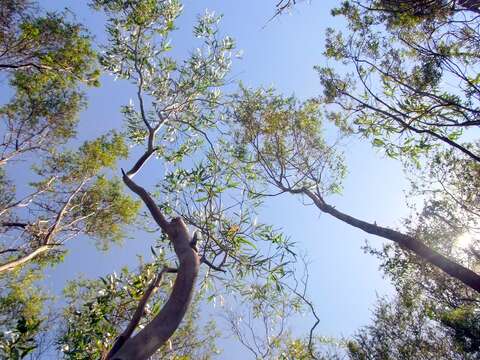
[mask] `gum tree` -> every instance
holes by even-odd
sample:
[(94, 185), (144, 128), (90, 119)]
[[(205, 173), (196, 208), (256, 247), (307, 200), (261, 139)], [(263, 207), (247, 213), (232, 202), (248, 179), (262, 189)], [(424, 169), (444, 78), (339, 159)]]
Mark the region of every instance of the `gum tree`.
[(347, 22), (348, 32), (343, 33), (332, 28), (327, 31), (325, 55), (343, 65), (336, 68), (319, 66), (317, 68), (324, 91), (323, 101), (330, 104), (328, 116), (346, 131), (358, 133), (372, 140), (373, 145), (384, 149), (388, 155), (394, 157), (415, 158), (436, 146), (452, 147), (476, 162), (480, 161), (479, 153), (466, 142), (479, 126), (478, 113), (479, 100), (478, 83), (478, 6), (470, 3), (471, 9), (462, 2), (415, 2), (364, 1), (358, 2), (346, 2), (332, 11), (333, 15), (342, 17)]
[[(392, 158), (401, 158), (410, 174), (412, 184), (408, 199), (415, 213), (405, 221), (403, 232), (465, 268), (478, 272), (478, 178), (479, 147), (477, 137), (478, 125), (478, 23), (479, 3), (474, 1), (347, 1), (333, 11), (333, 15), (342, 17), (346, 22), (348, 31), (331, 29), (327, 30), (326, 56), (335, 61), (336, 67), (317, 66), (324, 92), (319, 100), (325, 107), (325, 116), (348, 134), (360, 134)], [(374, 314), (374, 323), (360, 331), (349, 349), (351, 359), (384, 358), (478, 358), (478, 292), (447, 275), (423, 257), (415, 255), (400, 243), (386, 244), (381, 251), (371, 247), (366, 248), (382, 260), (381, 268), (397, 288), (397, 297), (392, 301), (381, 300)], [(343, 220), (355, 226), (351, 217), (343, 216)]]
[[(122, 195), (119, 181), (102, 175), (102, 169), (112, 167), (118, 159), (126, 156), (128, 151), (121, 136), (113, 133), (85, 143), (77, 152), (67, 150), (62, 146), (75, 136), (79, 112), (85, 107), (85, 98), (80, 88), (81, 84), (96, 85), (98, 72), (95, 68), (95, 55), (90, 45), (90, 39), (81, 25), (66, 20), (65, 14), (48, 14), (35, 16), (31, 3), (20, 1), (2, 2), (1, 10), (10, 21), (2, 26), (1, 39), (1, 70), (6, 73), (13, 95), (9, 101), (0, 108), (2, 142), (0, 146), (0, 183), (2, 194), (0, 205), (0, 229), (2, 236), (0, 244), (0, 273), (5, 273), (33, 260), (45, 260), (47, 255), (59, 255), (63, 250), (62, 245), (68, 239), (82, 233), (97, 236), (102, 239), (121, 237), (121, 222), (132, 222), (135, 215), (135, 203)], [(19, 161), (32, 167), (30, 184), (20, 184), (31, 188), (16, 193), (15, 186), (7, 174), (11, 171), (20, 169)]]
[[(344, 164), (334, 145), (327, 144), (321, 133), (320, 113), (318, 100), (312, 100), (300, 103), (293, 98), (285, 98), (270, 91), (251, 91), (245, 89), (236, 99), (237, 104), (232, 113), (232, 117), (238, 125), (236, 136), (243, 141), (238, 151), (239, 158), (254, 165), (259, 173), (270, 187), (265, 190), (256, 190), (253, 185), (251, 190), (259, 196), (278, 195), (284, 193), (302, 196), (310, 201), (322, 212), (328, 214), (349, 225), (360, 229), (366, 232), (392, 241), (400, 247), (409, 251), (422, 260), (439, 268), (452, 277), (474, 290), (480, 291), (480, 276), (475, 271), (443, 254), (441, 249), (430, 246), (419, 239), (415, 232), (401, 232), (359, 219), (337, 209), (326, 201), (326, 197), (339, 191), (345, 168)], [(455, 239), (448, 239), (452, 244)]]
[(0, 112), (0, 279), (2, 290), (0, 296), (0, 356), (7, 358), (23, 358), (35, 350), (53, 319), (43, 304), (51, 297), (37, 285), (42, 278), (44, 266), (56, 264), (66, 251), (65, 242), (81, 234), (97, 237), (99, 247), (106, 248), (111, 240), (120, 240), (123, 236), (122, 223), (132, 223), (139, 205), (122, 193), (122, 183), (108, 176), (105, 171), (128, 153), (123, 137), (114, 132), (84, 143), (77, 151), (68, 149), (67, 143), (75, 138), (79, 112), (85, 107), (86, 101), (82, 88), (99, 84), (95, 53), (91, 47), (91, 40), (85, 29), (64, 13), (45, 13), (32, 1), (11, 0), (0, 3), (0, 66), (5, 96)]
[[(221, 37), (218, 28), (220, 17), (208, 12), (199, 18), (192, 32), (201, 44), (181, 63), (168, 56), (171, 49), (172, 31), (182, 8), (178, 1), (156, 1), (144, 0), (134, 4), (125, 0), (109, 1), (93, 1), (94, 8), (104, 11), (108, 18), (107, 29), (109, 41), (100, 60), (105, 70), (133, 85), (135, 99), (121, 109), (125, 120), (127, 137), (135, 152), (138, 147), (141, 151), (128, 170), (122, 170), (124, 183), (143, 203), (153, 223), (152, 231), (161, 233), (158, 246), (164, 257), (155, 268), (156, 274), (152, 275), (128, 321), (122, 322), (123, 330), (117, 329), (118, 336), (110, 341), (102, 355), (106, 359), (144, 359), (153, 355), (169, 342), (190, 307), (192, 299), (197, 292), (211, 300), (222, 291), (241, 291), (254, 276), (263, 276), (274, 282), (287, 275), (285, 269), (294, 259), (289, 242), (273, 229), (255, 220), (258, 202), (243, 189), (241, 180), (255, 175), (250, 165), (237, 161), (232, 155), (234, 150), (232, 139), (225, 136), (226, 124), (219, 109), (223, 99), (220, 91), (225, 83), (231, 61), (233, 42), (229, 37)], [(152, 296), (166, 274), (175, 274), (171, 290), (154, 316), (144, 319), (144, 309), (152, 300)], [(162, 177), (154, 192), (148, 192), (136, 179), (153, 162), (156, 158)], [(201, 281), (198, 289), (196, 285), (198, 277)]]
[[(138, 322), (138, 326), (145, 326), (158, 314), (163, 304), (168, 298), (171, 287), (171, 282), (161, 281), (157, 274), (161, 272), (161, 264), (166, 260), (160, 256), (154, 263), (140, 265), (137, 272), (131, 272), (127, 269), (122, 269), (121, 274), (114, 274), (95, 280), (78, 280), (69, 284), (65, 291), (68, 304), (64, 312), (65, 325), (61, 327), (57, 343), (63, 356), (70, 359), (104, 359), (116, 337), (124, 335), (129, 328), (123, 329), (132, 317), (138, 317), (137, 303), (148, 298), (149, 303), (140, 308), (144, 313)], [(218, 334), (213, 322), (200, 326), (198, 320), (200, 316), (199, 309), (201, 296), (196, 296), (192, 302), (190, 309), (182, 324), (175, 333), (156, 353), (152, 358), (167, 359), (209, 359), (212, 354), (218, 352), (215, 345), (216, 338)]]
[[(380, 328), (391, 323), (403, 312), (410, 315), (398, 322), (396, 331), (409, 328), (418, 329), (397, 343), (402, 346), (413, 348), (414, 344), (412, 335), (416, 333), (422, 337), (434, 340), (429, 347), (425, 346), (423, 351), (427, 353), (444, 352), (443, 358), (475, 359), (480, 352), (478, 318), (478, 293), (453, 280), (434, 267), (426, 265), (400, 248), (392, 245), (386, 245), (380, 250), (368, 247), (367, 250), (379, 258), (381, 262), (381, 268), (394, 285), (398, 294), (396, 300), (391, 302), (382, 301), (378, 308), (386, 310), (376, 314), (377, 322), (360, 333), (361, 338), (368, 340), (361, 346), (362, 352), (370, 351), (371, 346), (380, 333)], [(415, 179), (411, 194), (415, 196), (421, 195), (425, 199), (420, 211), (405, 221), (405, 227), (416, 234), (426, 244), (436, 247), (453, 259), (473, 269), (479, 269), (479, 223), (478, 199), (478, 164), (450, 149), (429, 154), (429, 164), (423, 177)], [(390, 340), (386, 336), (384, 340), (387, 347)]]

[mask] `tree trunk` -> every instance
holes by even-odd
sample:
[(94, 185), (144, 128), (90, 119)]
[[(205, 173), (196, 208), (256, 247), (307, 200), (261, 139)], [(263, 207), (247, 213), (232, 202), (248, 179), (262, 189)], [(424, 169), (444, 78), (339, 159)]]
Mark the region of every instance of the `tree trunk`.
[(322, 212), (329, 214), (338, 219), (350, 225), (360, 229), (368, 233), (393, 241), (402, 247), (409, 250), (427, 262), (436, 266), (451, 276), (480, 293), (480, 275), (469, 269), (453, 261), (432, 249), (420, 241), (410, 236), (397, 231), (360, 220), (337, 210), (333, 207), (325, 203), (323, 199), (309, 190), (304, 190), (304, 192)]
[(181, 218), (175, 218), (170, 222), (166, 220), (160, 210), (146, 190), (134, 183), (125, 172), (123, 178), (126, 185), (142, 199), (156, 222), (167, 235), (173, 245), (179, 264), (177, 274), (170, 297), (156, 317), (134, 336), (126, 340), (119, 350), (111, 356), (111, 360), (145, 360), (155, 353), (173, 334), (180, 324), (190, 304), (195, 286), (195, 281), (199, 271), (200, 260), (198, 255), (191, 245), (191, 237), (187, 227)]
[(190, 236), (185, 225), (181, 219), (178, 218), (171, 222), (172, 226), (175, 230), (175, 238), (171, 238), (176, 253), (179, 260), (179, 264), (177, 276), (170, 297), (156, 317), (137, 334), (133, 337), (127, 340), (117, 353), (111, 358), (114, 360), (143, 360), (148, 358), (156, 352), (173, 334), (180, 324), (190, 304), (194, 288), (195, 282), (199, 269), (199, 258), (195, 251), (190, 247)]

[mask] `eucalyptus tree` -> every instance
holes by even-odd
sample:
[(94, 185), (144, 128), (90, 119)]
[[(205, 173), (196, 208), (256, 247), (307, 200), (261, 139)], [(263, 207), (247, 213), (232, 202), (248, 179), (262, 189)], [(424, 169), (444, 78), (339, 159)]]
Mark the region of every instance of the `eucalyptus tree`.
[[(108, 44), (104, 47), (101, 63), (105, 70), (133, 85), (135, 99), (120, 109), (125, 119), (126, 135), (135, 152), (140, 146), (140, 153), (129, 170), (122, 170), (123, 183), (141, 199), (153, 221), (153, 228), (149, 231), (161, 232), (158, 247), (162, 254), (155, 267), (147, 266), (143, 270), (151, 269), (143, 284), (146, 288), (129, 305), (128, 317), (109, 324), (94, 323), (97, 334), (108, 328), (116, 328), (102, 337), (107, 342), (100, 347), (83, 343), (96, 341), (81, 329), (77, 332), (67, 331), (66, 345), (76, 344), (74, 353), (64, 352), (67, 357), (77, 358), (79, 346), (85, 346), (106, 359), (145, 359), (163, 350), (179, 327), (196, 293), (211, 299), (222, 292), (241, 292), (254, 276), (263, 276), (274, 283), (286, 275), (286, 269), (295, 259), (290, 242), (272, 228), (255, 220), (257, 207), (261, 204), (243, 188), (242, 181), (255, 176), (251, 165), (240, 162), (233, 155), (235, 149), (231, 138), (226, 137), (226, 124), (218, 107), (222, 104), (221, 88), (225, 83), (230, 65), (234, 42), (229, 36), (221, 37), (218, 27), (220, 17), (208, 12), (199, 18), (193, 29), (193, 35), (200, 40), (199, 47), (182, 62), (169, 58), (175, 22), (182, 9), (180, 2), (143, 0), (135, 3), (124, 0), (97, 0), (92, 3), (95, 9), (104, 11), (107, 17)], [(136, 178), (155, 157), (159, 159), (161, 179), (154, 192), (149, 192), (137, 183)], [(171, 290), (155, 313), (144, 319), (145, 309), (154, 298), (153, 294), (166, 274), (175, 274)], [(105, 317), (110, 319), (115, 308), (108, 304)], [(199, 289), (195, 285), (198, 276), (202, 279)], [(103, 301), (101, 295), (96, 295), (96, 303)], [(196, 229), (192, 234), (188, 226)]]
[[(448, 166), (455, 172), (456, 164), (468, 170), (470, 184), (464, 182), (464, 188), (475, 187), (476, 175), (475, 165), (480, 159), (475, 141), (470, 142), (478, 126), (478, 92), (476, 81), (478, 70), (478, 4), (474, 2), (408, 1), (348, 1), (332, 11), (333, 16), (342, 16), (346, 22), (348, 31), (328, 29), (325, 56), (340, 63), (337, 67), (316, 66), (323, 89), (323, 96), (316, 100), (322, 107), (323, 114), (347, 134), (355, 133), (371, 139), (374, 146), (383, 148), (390, 157), (401, 157), (407, 163), (412, 160), (419, 167), (421, 155), (433, 151), (434, 147), (451, 148), (467, 157), (459, 163), (450, 162)], [(308, 147), (302, 148), (297, 139), (301, 130), (292, 131), (292, 142), (289, 149), (277, 138), (273, 139), (278, 145), (272, 145), (272, 135), (257, 131), (253, 146), (258, 152), (257, 158), (267, 164), (262, 169), (271, 183), (282, 191), (305, 194), (321, 210), (365, 231), (387, 238), (412, 251), (425, 260), (435, 263), (448, 273), (460, 279), (474, 289), (479, 289), (478, 275), (469, 269), (447, 270), (450, 265), (457, 266), (449, 260), (443, 265), (437, 262), (437, 255), (420, 242), (411, 242), (411, 235), (402, 241), (400, 233), (358, 220), (333, 208), (324, 201), (325, 166), (319, 166), (322, 162), (328, 165), (333, 149), (323, 148), (323, 154), (311, 156), (309, 161), (297, 160), (307, 154)], [(453, 196), (444, 187), (425, 189), (445, 198), (453, 197), (457, 204), (456, 209), (466, 209), (461, 204), (464, 198), (473, 195), (457, 193)], [(267, 122), (270, 104), (274, 104), (277, 99), (270, 99), (262, 106), (245, 106), (246, 114), (255, 112)], [(468, 214), (462, 224), (465, 232), (478, 222), (473, 211), (462, 211)], [(437, 200), (431, 198), (425, 206), (425, 213), (434, 208), (442, 210)], [(440, 166), (429, 171), (430, 177), (442, 168), (438, 160), (432, 164)], [(458, 233), (445, 241), (452, 246)], [(448, 221), (450, 213), (444, 208), (443, 219)], [(248, 129), (254, 128), (255, 121), (248, 121)], [(432, 248), (445, 246), (444, 245), (429, 243)], [(263, 152), (269, 152), (270, 157), (259, 155)], [(255, 103), (250, 93), (247, 101)], [(445, 180), (450, 176), (442, 171)], [(314, 194), (307, 186), (314, 186)], [(459, 274), (466, 270), (465, 276)], [(456, 156), (450, 152), (449, 157)]]
[[(479, 149), (478, 142), (478, 25), (479, 3), (474, 1), (347, 1), (332, 11), (334, 16), (342, 15), (348, 30), (327, 30), (326, 56), (335, 63), (335, 67), (317, 66), (324, 92), (317, 101), (325, 107), (324, 115), (347, 134), (358, 134), (372, 140), (373, 145), (384, 150), (389, 157), (400, 157), (413, 176), (409, 199), (417, 212), (404, 222), (404, 233), (463, 267), (478, 273), (478, 178)], [(391, 302), (381, 301), (374, 313), (374, 323), (362, 330), (350, 345), (350, 359), (385, 358), (478, 358), (478, 292), (446, 275), (430, 262), (431, 257), (418, 256), (402, 243), (386, 244), (381, 251), (367, 246), (369, 251), (381, 258), (383, 270), (397, 288), (399, 298)], [(301, 168), (283, 153), (276, 172), (268, 165), (262, 170), (275, 187), (279, 187), (278, 180), (283, 178), (288, 186), (281, 184), (281, 190), (306, 194), (300, 182), (291, 181), (286, 169), (290, 166), (298, 174), (307, 174), (309, 170), (297, 171)], [(352, 225), (387, 238), (389, 234), (375, 224), (363, 223), (329, 206), (316, 190), (321, 201), (310, 198), (320, 209)]]
[[(250, 190), (259, 196), (276, 195), (287, 193), (302, 196), (313, 203), (321, 212), (328, 214), (349, 225), (392, 241), (417, 256), (422, 260), (437, 267), (473, 290), (480, 291), (480, 276), (472, 269), (450, 258), (439, 249), (424, 243), (414, 231), (402, 232), (364, 221), (342, 212), (325, 201), (326, 197), (340, 191), (342, 178), (345, 173), (345, 165), (334, 144), (330, 146), (322, 135), (320, 119), (320, 104), (316, 99), (300, 103), (294, 98), (285, 98), (270, 91), (259, 90), (253, 91), (245, 89), (236, 98), (237, 103), (232, 112), (232, 117), (237, 124), (236, 137), (242, 140), (237, 152), (240, 159), (253, 165), (270, 188), (257, 190), (253, 185)], [(450, 238), (447, 240), (453, 243), (455, 239)]]
[(48, 265), (53, 265), (62, 260), (66, 250), (64, 246), (65, 241), (80, 234), (97, 237), (99, 247), (106, 247), (113, 241), (120, 241), (123, 237), (122, 223), (132, 221), (139, 205), (122, 194), (121, 183), (117, 180), (112, 180), (97, 172), (102, 166), (116, 162), (118, 146), (123, 147), (122, 142), (105, 137), (86, 144), (77, 152), (64, 152), (53, 157), (38, 173), (44, 178), (33, 186), (37, 189), (28, 206), (28, 212), (15, 212), (8, 221), (3, 221), (2, 244), (12, 244), (2, 251), (2, 259), (0, 281), (2, 285), (0, 296), (0, 353), (7, 358), (21, 358), (38, 347), (37, 336), (46, 331), (52, 320), (47, 308), (43, 309), (43, 303), (50, 298), (45, 290), (39, 287), (38, 281), (42, 279), (43, 269)]
[[(73, 359), (98, 359), (105, 358), (114, 340), (123, 332), (124, 324), (129, 322), (131, 318), (137, 316), (137, 303), (145, 299), (149, 299), (149, 303), (140, 308), (144, 312), (137, 325), (142, 328), (156, 316), (167, 299), (172, 286), (172, 282), (160, 281), (158, 274), (161, 270), (162, 262), (166, 260), (160, 256), (155, 262), (140, 265), (138, 271), (132, 272), (125, 268), (118, 275), (114, 273), (96, 280), (76, 280), (70, 283), (65, 290), (67, 305), (65, 310), (63, 324), (57, 337), (57, 345), (64, 358)], [(182, 324), (172, 337), (156, 352), (152, 359), (210, 359), (212, 355), (219, 352), (215, 345), (218, 332), (213, 322), (200, 325), (198, 320), (200, 316), (199, 310), (201, 295), (196, 295)]]
[(86, 86), (97, 85), (99, 72), (96, 65), (96, 55), (91, 46), (91, 38), (83, 27), (70, 19), (66, 13), (45, 13), (32, 1), (11, 0), (0, 3), (0, 68), (4, 89), (0, 117), (0, 281), (2, 290), (0, 296), (0, 358), (24, 358), (38, 347), (41, 335), (51, 324), (52, 318), (44, 305), (49, 296), (39, 285), (45, 267), (61, 261), (66, 250), (64, 245), (67, 240), (83, 233), (97, 238), (99, 247), (105, 248), (113, 240), (118, 242), (123, 236), (123, 223), (133, 223), (139, 204), (123, 194), (121, 181), (111, 178), (105, 171), (128, 153), (123, 137), (113, 132), (84, 143), (78, 150), (70, 150), (66, 143), (75, 138), (79, 112), (87, 105), (82, 89)]
[[(103, 239), (121, 237), (121, 222), (132, 222), (135, 214), (135, 202), (122, 195), (118, 180), (110, 179), (100, 173), (103, 168), (112, 167), (118, 159), (127, 156), (128, 150), (121, 136), (113, 133), (85, 143), (77, 152), (67, 151), (61, 146), (75, 136), (78, 114), (85, 107), (85, 98), (80, 88), (83, 84), (96, 85), (99, 72), (95, 65), (95, 54), (91, 47), (90, 38), (81, 25), (69, 21), (65, 14), (37, 14), (31, 2), (21, 1), (2, 1), (1, 10), (8, 21), (2, 24), (1, 41), (1, 70), (5, 72), (14, 96), (0, 108), (2, 135), (0, 169), (2, 195), (0, 213), (0, 223), (2, 236), (0, 248), (0, 272), (8, 271), (47, 254), (56, 255), (66, 240), (80, 233), (96, 235)], [(18, 170), (20, 162), (32, 165), (30, 191), (22, 191), (16, 194), (15, 185), (8, 176), (14, 165)]]
[[(324, 90), (323, 101), (330, 105), (327, 116), (348, 133), (358, 133), (371, 139), (374, 145), (385, 150), (390, 157), (401, 157), (411, 174), (412, 184), (409, 199), (414, 199), (416, 213), (405, 222), (405, 230), (423, 243), (465, 267), (478, 273), (478, 226), (480, 219), (478, 205), (479, 154), (478, 129), (478, 42), (479, 2), (358, 1), (345, 3), (333, 11), (333, 15), (341, 15), (348, 25), (348, 33), (328, 30), (326, 49), (326, 56), (343, 63), (337, 70), (326, 67), (317, 67)], [(395, 285), (401, 299), (408, 288), (419, 301), (410, 307), (425, 320), (421, 328), (414, 324), (419, 318), (409, 318), (404, 326), (416, 327), (428, 337), (433, 328), (437, 339), (445, 338), (449, 340), (451, 354), (438, 351), (445, 358), (474, 358), (478, 356), (478, 293), (446, 276), (436, 268), (413, 256), (400, 245), (386, 245), (382, 251), (369, 249), (382, 260), (382, 268)], [(375, 334), (381, 333), (376, 324), (364, 334), (373, 341), (364, 350), (372, 352), (370, 345), (379, 341)], [(381, 308), (408, 311), (398, 302), (387, 305), (382, 303)], [(404, 346), (415, 346), (407, 334), (400, 342)], [(426, 349), (427, 359), (441, 343)], [(385, 320), (377, 313), (378, 323), (381, 327)]]
[[(2, 239), (3, 244), (11, 244), (2, 249), (1, 253), (4, 259), (0, 267), (0, 272), (7, 272), (31, 261), (53, 261), (66, 250), (62, 247), (66, 241), (82, 233), (99, 239), (98, 245), (103, 248), (107, 247), (109, 242), (122, 240), (123, 230), (121, 224), (131, 222), (135, 217), (139, 204), (122, 194), (122, 185), (117, 179), (110, 179), (100, 172), (102, 168), (114, 166), (119, 157), (125, 156), (127, 149), (120, 135), (113, 134), (83, 144), (78, 151), (65, 151), (50, 154), (43, 164), (34, 171), (41, 179), (31, 184), (35, 191), (18, 201), (9, 201), (2, 210), (3, 220), (1, 224), (3, 228)], [(23, 206), (27, 206), (27, 211), (22, 211)]]
[[(424, 351), (435, 352), (436, 347), (448, 344), (449, 351), (443, 358), (477, 358), (480, 350), (478, 321), (479, 307), (479, 298), (478, 293), (454, 281), (438, 270), (419, 261), (399, 247), (388, 245), (381, 249), (366, 248), (381, 260), (381, 268), (391, 280), (398, 292), (398, 301), (387, 303), (383, 302), (379, 307), (388, 309), (387, 314), (399, 313), (406, 309), (405, 313), (418, 314), (413, 317), (406, 317), (403, 322), (398, 322), (398, 331), (402, 328), (418, 328), (417, 333), (435, 340), (431, 343), (432, 347), (424, 347)], [(419, 212), (406, 221), (405, 226), (410, 231), (415, 232), (424, 243), (436, 247), (453, 259), (473, 269), (479, 269), (479, 238), (478, 186), (478, 163), (472, 161), (465, 155), (459, 155), (451, 149), (434, 153), (429, 156), (429, 165), (423, 178), (414, 178), (415, 186), (412, 191), (414, 195), (421, 195), (426, 199)], [(372, 339), (379, 333), (376, 324), (371, 328), (365, 329), (362, 336)], [(409, 336), (396, 342), (404, 346), (413, 346)], [(383, 317), (377, 316), (379, 325), (385, 324)], [(428, 335), (433, 331), (435, 337)], [(419, 324), (419, 315), (423, 319)]]
[(480, 124), (478, 117), (479, 100), (478, 77), (479, 62), (478, 51), (478, 5), (468, 2), (353, 1), (344, 3), (331, 12), (336, 16), (341, 16), (346, 23), (348, 31), (329, 29), (327, 33), (325, 55), (343, 65), (337, 67), (319, 66), (317, 68), (324, 91), (323, 101), (330, 104), (328, 117), (348, 132), (354, 132), (371, 139), (374, 145), (384, 149), (389, 156), (396, 157), (402, 155), (415, 158), (436, 146), (453, 147), (476, 162), (480, 161), (479, 151), (467, 143)]

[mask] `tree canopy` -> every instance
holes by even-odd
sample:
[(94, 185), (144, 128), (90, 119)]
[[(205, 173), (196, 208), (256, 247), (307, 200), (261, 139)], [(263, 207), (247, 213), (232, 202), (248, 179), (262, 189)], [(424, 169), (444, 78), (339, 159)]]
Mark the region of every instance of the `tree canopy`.
[[(105, 41), (100, 44), (71, 11), (47, 12), (31, 0), (7, 0), (0, 3), (0, 73), (8, 97), (0, 107), (0, 356), (9, 359), (56, 357), (70, 359), (207, 359), (230, 355), (218, 346), (219, 333), (229, 333), (254, 359), (477, 359), (480, 353), (479, 301), (480, 283), (480, 175), (478, 43), (479, 5), (474, 1), (345, 1), (332, 10), (332, 17), (341, 17), (345, 28), (327, 29), (323, 62), (316, 67), (322, 93), (305, 99), (270, 87), (251, 87), (231, 80), (237, 50), (234, 39), (222, 31), (222, 16), (207, 10), (191, 26), (191, 50), (174, 52), (179, 43), (175, 35), (184, 6), (178, 0), (91, 0), (89, 7), (103, 18)], [(309, 291), (312, 286), (307, 259), (301, 255), (302, 242), (286, 236), (285, 225), (266, 221), (263, 215), (272, 199), (283, 195), (297, 198), (349, 226), (385, 240), (381, 247), (366, 243), (364, 251), (378, 259), (381, 271), (394, 287), (392, 295), (379, 298), (369, 323), (350, 336), (334, 338), (317, 334), (320, 317)], [(346, 139), (356, 138), (368, 141), (393, 161), (400, 161), (411, 184), (405, 198), (411, 210), (397, 228), (382, 225), (334, 206), (348, 175)], [(98, 251), (108, 252), (113, 245), (121, 246), (128, 238), (149, 239), (143, 243), (151, 258), (131, 254), (133, 266), (93, 279), (77, 278), (66, 285), (60, 302), (55, 300), (44, 278), (49, 268), (68, 260), (69, 243), (93, 240)], [(77, 140), (80, 115), (88, 106), (89, 89), (99, 86), (104, 76), (114, 76), (118, 87), (129, 92), (130, 100), (119, 108), (111, 130), (84, 141)], [(296, 1), (281, 1), (273, 5), (273, 22), (298, 5)], [(300, 333), (290, 327), (300, 315), (312, 318), (311, 325)], [(214, 322), (205, 309), (219, 302), (220, 321)]]

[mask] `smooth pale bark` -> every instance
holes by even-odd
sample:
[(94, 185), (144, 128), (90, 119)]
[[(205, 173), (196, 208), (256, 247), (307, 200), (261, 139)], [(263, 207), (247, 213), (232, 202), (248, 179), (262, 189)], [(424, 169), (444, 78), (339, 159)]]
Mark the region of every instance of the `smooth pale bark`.
[(330, 215), (352, 226), (360, 229), (368, 233), (393, 241), (402, 247), (411, 251), (425, 261), (436, 266), (452, 277), (460, 281), (469, 287), (480, 292), (480, 275), (456, 262), (453, 261), (442, 255), (415, 238), (397, 231), (360, 220), (337, 210), (333, 206), (329, 205), (319, 196), (308, 190), (303, 190), (303, 193), (308, 196), (321, 211)]
[[(12, 270), (16, 267), (22, 265), (53, 248), (53, 247), (61, 245), (59, 244), (52, 244), (52, 239), (57, 231), (61, 228), (61, 224), (62, 220), (67, 212), (70, 205), (73, 199), (79, 192), (83, 187), (87, 181), (86, 179), (79, 184), (75, 190), (70, 195), (65, 203), (60, 210), (56, 217), (54, 224), (50, 228), (48, 232), (43, 240), (43, 244), (31, 252), (26, 255), (19, 258), (0, 265), (0, 274), (3, 272)], [(25, 227), (28, 225), (24, 223)], [(3, 223), (8, 225), (9, 223)], [(18, 226), (21, 223), (17, 223)], [(11, 224), (16, 224), (14, 223), (10, 223)]]
[(134, 313), (128, 325), (122, 333), (118, 336), (109, 352), (101, 359), (106, 360), (111, 360), (113, 355), (118, 351), (131, 336), (140, 322), (144, 314), (146, 305), (148, 301), (152, 295), (156, 290), (161, 282), (165, 273), (170, 272), (177, 272), (176, 270), (165, 268), (163, 268), (152, 281), (140, 300)]
[(114, 360), (143, 360), (148, 358), (164, 345), (173, 334), (180, 324), (191, 302), (196, 278), (198, 274), (200, 261), (198, 255), (191, 245), (191, 237), (185, 224), (181, 218), (174, 218), (171, 222), (167, 221), (151, 197), (144, 189), (133, 182), (125, 172), (123, 177), (125, 184), (143, 200), (156, 222), (167, 235), (172, 244), (179, 262), (178, 271), (170, 297), (156, 317), (134, 336), (125, 341), (117, 352), (110, 357)]
[(24, 264), (46, 252), (56, 246), (58, 246), (54, 244), (50, 244), (48, 245), (44, 245), (39, 247), (30, 253), (24, 256), (8, 262), (4, 264), (0, 265), (0, 273), (1, 273), (14, 270), (16, 267)]

